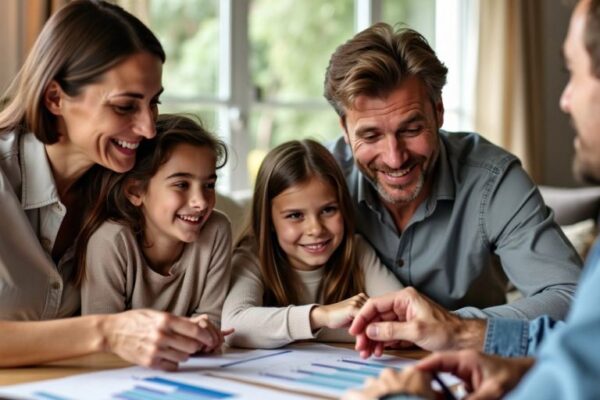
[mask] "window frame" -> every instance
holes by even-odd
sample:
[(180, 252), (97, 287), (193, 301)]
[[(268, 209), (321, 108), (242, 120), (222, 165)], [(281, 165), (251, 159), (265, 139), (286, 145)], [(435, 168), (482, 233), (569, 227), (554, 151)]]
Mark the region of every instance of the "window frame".
[[(162, 99), (172, 107), (191, 103), (215, 108), (217, 115), (217, 125), (216, 130), (229, 146), (231, 155), (229, 163), (221, 170), (217, 189), (235, 198), (245, 198), (251, 190), (251, 182), (246, 170), (246, 158), (250, 151), (249, 117), (254, 108), (270, 108), (288, 110), (315, 110), (322, 111), (330, 107), (325, 100), (289, 101), (266, 100), (253, 98), (253, 87), (249, 65), (250, 48), (249, 37), (249, 16), (251, 0), (219, 0), (219, 77), (217, 97), (205, 96), (187, 97), (183, 99), (170, 96)], [(436, 0), (435, 43), (451, 43), (451, 51), (438, 51), (440, 57), (457, 76), (452, 75), (444, 92), (444, 101), (447, 115), (451, 116), (460, 125), (467, 128), (472, 127), (473, 92), (474, 80), (472, 71), (475, 67), (477, 43), (472, 31), (477, 27), (472, 17), (476, 16), (476, 0)], [(354, 0), (354, 31), (357, 32), (382, 19), (383, 0)], [(447, 40), (449, 26), (460, 32), (454, 32), (452, 41)], [(448, 9), (451, 2), (455, 12), (437, 12), (438, 9)]]

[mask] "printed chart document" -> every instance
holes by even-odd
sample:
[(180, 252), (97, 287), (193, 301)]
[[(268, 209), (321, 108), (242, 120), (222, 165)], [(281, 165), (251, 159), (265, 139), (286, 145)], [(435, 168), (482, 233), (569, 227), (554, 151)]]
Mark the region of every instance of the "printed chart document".
[(306, 399), (306, 397), (276, 390), (272, 390), (254, 385), (187, 372), (168, 373), (141, 368), (134, 367), (77, 375), (65, 378), (42, 381), (34, 383), (0, 387), (0, 398), (46, 400), (105, 400), (110, 399), (133, 400), (216, 400), (220, 399), (229, 400), (295, 400)]
[(142, 367), (131, 367), (77, 375), (64, 378), (0, 387), (0, 398), (43, 400), (105, 400), (109, 399), (134, 400), (211, 400), (215, 399), (248, 400), (297, 400), (307, 398), (275, 390), (271, 390), (254, 385), (202, 375), (206, 371), (217, 369), (224, 363), (270, 354), (271, 350), (253, 350), (229, 349), (225, 354), (193, 357), (180, 366), (179, 371), (171, 373), (153, 370)]
[[(415, 361), (392, 356), (363, 360), (352, 350), (317, 344), (301, 344), (274, 350), (247, 350), (229, 349), (225, 354), (194, 357), (180, 365), (179, 371), (170, 373), (152, 370), (141, 367), (132, 367), (78, 375), (65, 378), (11, 386), (0, 387), (0, 395), (23, 399), (48, 400), (99, 399), (146, 400), (196, 400), (225, 399), (240, 400), (251, 399), (270, 400), (303, 399), (316, 397), (337, 398), (350, 388), (361, 387), (365, 378), (378, 376), (383, 368), (403, 368)], [(457, 383), (457, 379), (449, 375), (441, 375), (442, 379), (448, 386)]]
[[(233, 361), (223, 365), (211, 375), (222, 377), (228, 377), (249, 382), (254, 382), (284, 389), (290, 389), (316, 395), (337, 398), (349, 389), (361, 387), (365, 379), (369, 377), (377, 377), (384, 368), (402, 369), (417, 361), (391, 356), (386, 356), (364, 360), (359, 357), (355, 351), (320, 344), (302, 345), (288, 346), (272, 353)], [(440, 378), (448, 387), (461, 381), (449, 374), (440, 374)], [(434, 383), (434, 388), (439, 389), (438, 385)]]

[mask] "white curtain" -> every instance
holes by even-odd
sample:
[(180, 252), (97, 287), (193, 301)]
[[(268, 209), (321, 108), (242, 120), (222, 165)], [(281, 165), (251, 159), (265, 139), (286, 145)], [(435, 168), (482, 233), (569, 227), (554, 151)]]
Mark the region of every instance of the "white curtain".
[(542, 133), (541, 104), (543, 73), (541, 59), (541, 41), (540, 0), (480, 0), (480, 28), (475, 101), (475, 129), (495, 143), (505, 148), (518, 156), (526, 169), (537, 182), (542, 175), (540, 138)]

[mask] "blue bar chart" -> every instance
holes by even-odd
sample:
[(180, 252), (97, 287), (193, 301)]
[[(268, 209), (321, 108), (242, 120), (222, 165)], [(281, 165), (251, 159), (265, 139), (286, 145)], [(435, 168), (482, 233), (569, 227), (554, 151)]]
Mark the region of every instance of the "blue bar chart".
[(11, 387), (0, 387), (0, 398), (16, 398), (34, 400), (200, 400), (298, 400), (306, 397), (283, 392), (204, 375), (192, 371), (188, 372), (177, 372), (173, 373), (149, 370), (141, 367), (132, 367), (116, 370), (111, 370), (73, 376), (56, 380), (42, 381), (31, 384), (15, 385)]
[[(6, 397), (41, 400), (74, 400), (78, 399), (97, 400), (298, 400), (313, 396), (338, 398), (347, 390), (362, 386), (366, 378), (378, 376), (384, 368), (403, 369), (415, 361), (391, 356), (385, 356), (375, 359), (366, 360), (359, 358), (353, 350), (333, 347), (317, 344), (301, 344), (275, 350), (234, 350), (223, 355), (215, 355), (193, 358), (182, 364), (177, 372), (163, 372), (140, 367), (130, 367), (78, 375), (57, 379), (4, 387), (0, 387), (0, 397)], [(450, 381), (442, 375), (448, 385), (458, 380)]]
[[(343, 391), (361, 386), (366, 378), (371, 377), (377, 377), (383, 368), (391, 368), (391, 366), (375, 363), (363, 362), (352, 360), (341, 359), (334, 363), (310, 363), (310, 365), (292, 370), (292, 374), (282, 374), (271, 372), (263, 372), (263, 375), (278, 380), (295, 382), (300, 384), (339, 390)], [(343, 365), (348, 364), (348, 366)]]
[(308, 393), (338, 397), (349, 389), (357, 388), (362, 386), (366, 378), (378, 376), (384, 368), (402, 369), (415, 361), (390, 357), (384, 357), (374, 361), (361, 359), (351, 350), (347, 349), (331, 348), (327, 346), (311, 345), (311, 351), (304, 347), (289, 346), (287, 350), (253, 359), (239, 360), (234, 363), (222, 366), (221, 371), (231, 377), (236, 376), (249, 380), (282, 388), (298, 390)]

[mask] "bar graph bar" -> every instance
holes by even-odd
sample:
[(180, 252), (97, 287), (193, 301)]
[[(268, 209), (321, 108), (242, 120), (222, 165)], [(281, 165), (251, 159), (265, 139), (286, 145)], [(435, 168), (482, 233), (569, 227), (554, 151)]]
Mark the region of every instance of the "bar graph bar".
[(129, 400), (210, 400), (234, 398), (234, 394), (201, 387), (159, 377), (149, 377), (141, 379), (133, 388), (118, 393), (113, 396), (114, 399)]
[(402, 369), (400, 368), (395, 367), (392, 365), (387, 365), (382, 363), (374, 362), (361, 361), (349, 359), (342, 358), (341, 361), (343, 363), (358, 365), (375, 370), (379, 371), (386, 368), (397, 369)]
[(71, 399), (44, 391), (38, 391), (33, 394), (38, 398), (42, 400), (71, 400)]
[(352, 368), (348, 368), (344, 367), (320, 363), (313, 363), (312, 365), (317, 367), (328, 368), (341, 372), (347, 372), (352, 374), (356, 374), (360, 375), (364, 377), (378, 377), (380, 369), (374, 369), (370, 367)]

